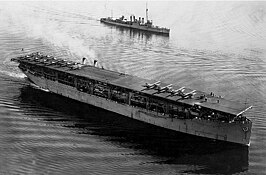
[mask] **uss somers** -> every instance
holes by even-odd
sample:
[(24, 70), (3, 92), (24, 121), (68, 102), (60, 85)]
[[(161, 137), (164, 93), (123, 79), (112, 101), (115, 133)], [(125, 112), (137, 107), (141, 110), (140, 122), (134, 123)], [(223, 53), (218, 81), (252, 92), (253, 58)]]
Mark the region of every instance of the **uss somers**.
[(158, 81), (144, 79), (134, 76), (109, 70), (92, 65), (84, 65), (84, 64), (55, 58), (51, 56), (42, 54), (38, 52), (10, 59), (19, 63), (19, 67), (29, 79), (29, 80), (42, 89), (57, 94), (108, 110), (137, 120), (168, 129), (193, 135), (244, 145), (249, 145), (250, 141), (252, 122), (243, 115), (250, 108), (245, 105), (229, 101), (212, 93), (207, 93), (191, 89), (177, 85), (168, 84)]

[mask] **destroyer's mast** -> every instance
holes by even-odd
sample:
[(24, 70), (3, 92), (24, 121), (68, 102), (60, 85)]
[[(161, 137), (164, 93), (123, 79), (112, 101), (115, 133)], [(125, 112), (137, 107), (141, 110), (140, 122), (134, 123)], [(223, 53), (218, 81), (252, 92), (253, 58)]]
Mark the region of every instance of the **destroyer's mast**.
[(147, 1), (146, 3), (146, 18), (148, 24), (148, 14)]

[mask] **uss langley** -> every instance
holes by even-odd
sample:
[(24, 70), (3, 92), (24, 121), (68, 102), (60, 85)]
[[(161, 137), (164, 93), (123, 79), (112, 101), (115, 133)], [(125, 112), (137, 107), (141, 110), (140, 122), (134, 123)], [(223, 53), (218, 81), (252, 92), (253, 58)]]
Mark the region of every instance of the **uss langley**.
[(243, 145), (249, 145), (251, 132), (252, 122), (243, 115), (250, 107), (241, 104), (227, 100), (221, 97), (195, 90), (170, 84), (166, 84), (159, 81), (148, 80), (126, 74), (108, 70), (91, 65), (86, 65), (79, 63), (64, 60), (41, 54), (37, 52), (24, 56), (11, 59), (11, 61), (19, 62), (19, 67), (28, 78), (32, 82), (39, 87), (53, 93), (57, 94), (107, 110), (144, 122), (164, 128), (180, 132), (222, 141), (235, 143)]

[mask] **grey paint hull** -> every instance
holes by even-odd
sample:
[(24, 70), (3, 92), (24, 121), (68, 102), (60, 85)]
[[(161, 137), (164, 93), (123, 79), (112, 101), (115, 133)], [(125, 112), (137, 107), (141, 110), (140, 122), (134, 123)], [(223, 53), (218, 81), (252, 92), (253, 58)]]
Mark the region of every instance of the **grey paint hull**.
[(109, 24), (123, 27), (135, 29), (140, 30), (147, 31), (151, 32), (164, 34), (169, 35), (169, 30), (168, 30), (165, 28), (153, 28), (145, 26), (140, 26), (136, 24), (131, 25), (119, 23), (114, 22), (105, 20), (102, 20), (101, 22)]
[(167, 115), (163, 115), (161, 114), (125, 104), (120, 104), (111, 100), (82, 92), (77, 90), (75, 87), (68, 86), (57, 82), (46, 79), (43, 77), (37, 77), (32, 74), (28, 72), (24, 72), (29, 79), (35, 84), (39, 87), (50, 91), (51, 92), (85, 103), (110, 111), (144, 122), (161, 127), (180, 132), (203, 137), (224, 141), (245, 145), (249, 146), (249, 141), (251, 133), (251, 129), (245, 130), (245, 128), (251, 128), (251, 123), (245, 123), (237, 122), (229, 123), (217, 121), (197, 119), (187, 119), (171, 118)]

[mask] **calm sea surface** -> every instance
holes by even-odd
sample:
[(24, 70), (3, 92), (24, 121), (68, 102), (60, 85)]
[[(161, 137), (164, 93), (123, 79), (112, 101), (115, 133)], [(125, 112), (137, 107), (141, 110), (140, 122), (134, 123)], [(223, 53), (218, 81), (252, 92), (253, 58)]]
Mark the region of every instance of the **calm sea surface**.
[[(155, 25), (171, 28), (169, 37), (133, 31), (106, 25), (99, 22), (100, 17), (125, 15), (128, 19), (131, 14), (144, 17), (146, 2), (105, 1), (105, 2), (14, 2), (11, 3), (0, 2), (0, 174), (266, 174), (266, 2), (148, 2), (149, 14)], [(253, 123), (250, 147), (213, 146), (202, 139), (163, 130), (131, 120), (115, 114), (33, 88), (18, 68), (16, 63), (10, 62), (10, 58), (37, 51), (74, 61), (80, 61), (82, 57), (87, 57), (90, 65), (96, 58), (100, 66), (113, 70), (130, 74), (149, 79), (155, 79), (161, 81), (221, 95), (228, 99), (254, 106), (247, 114)]]

